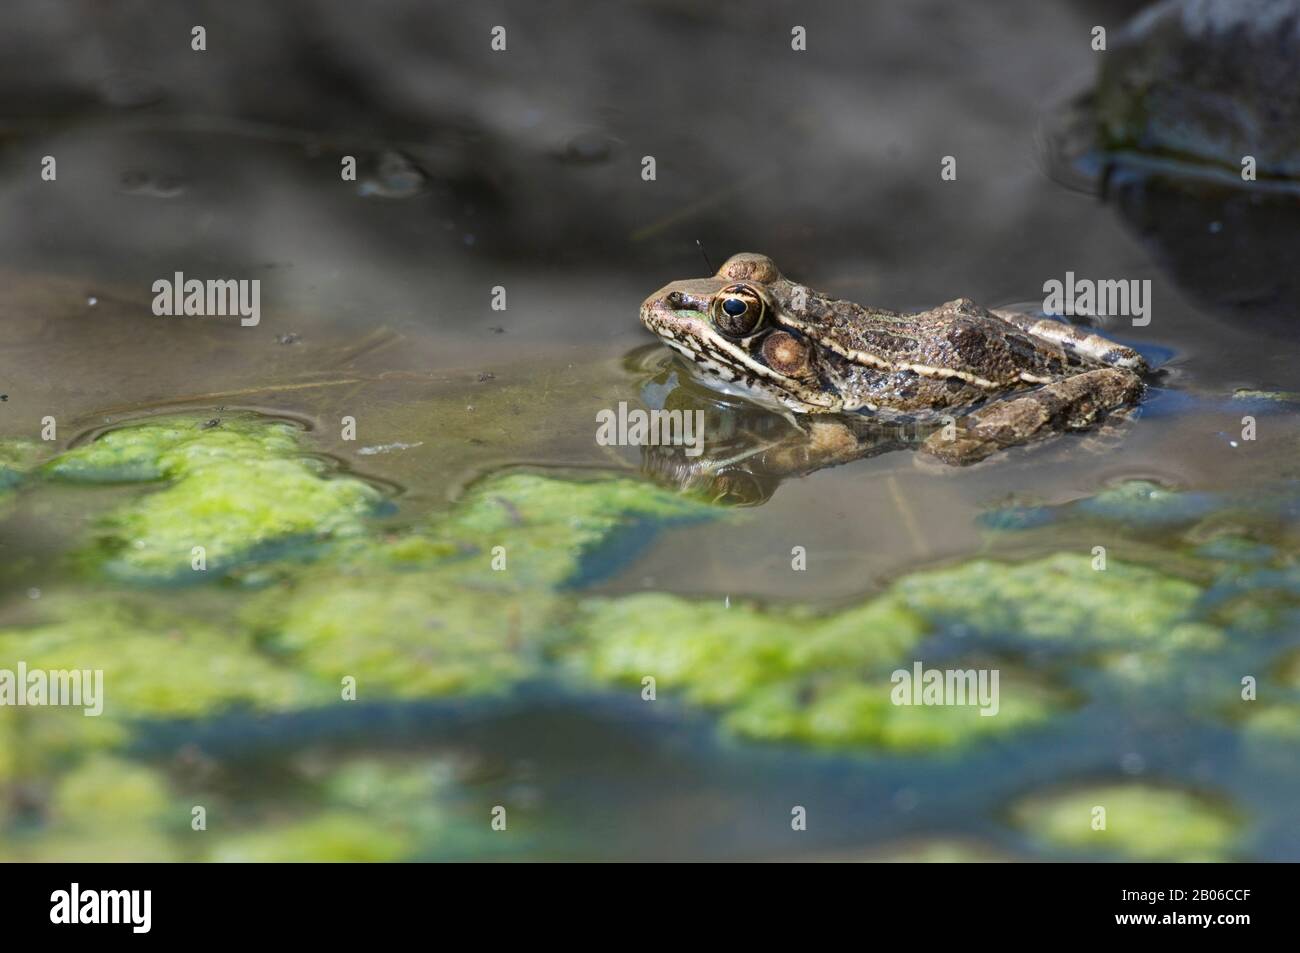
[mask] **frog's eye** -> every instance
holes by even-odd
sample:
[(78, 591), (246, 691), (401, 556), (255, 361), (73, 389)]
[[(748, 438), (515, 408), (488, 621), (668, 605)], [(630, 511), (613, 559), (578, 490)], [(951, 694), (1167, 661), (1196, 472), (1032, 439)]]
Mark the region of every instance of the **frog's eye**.
[(741, 283), (725, 287), (714, 296), (711, 307), (713, 324), (724, 334), (731, 337), (742, 337), (752, 334), (761, 324), (766, 315), (767, 307), (765, 299), (754, 287)]

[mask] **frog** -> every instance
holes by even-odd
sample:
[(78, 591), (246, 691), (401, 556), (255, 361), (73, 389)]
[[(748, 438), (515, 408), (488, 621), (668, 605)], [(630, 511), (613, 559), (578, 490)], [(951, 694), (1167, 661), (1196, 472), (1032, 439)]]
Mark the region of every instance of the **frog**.
[(1003, 450), (1073, 430), (1084, 430), (1112, 415), (1127, 417), (1140, 402), (1150, 369), (1139, 352), (1085, 328), (1042, 316), (1005, 309), (990, 310), (962, 297), (925, 311), (905, 313), (840, 300), (787, 279), (768, 255), (741, 252), (727, 259), (712, 277), (673, 281), (646, 298), (640, 309), (641, 322), (713, 387), (805, 419), (817, 415), (870, 415), (882, 421), (944, 422), (918, 447), (930, 457), (951, 465), (970, 465)]

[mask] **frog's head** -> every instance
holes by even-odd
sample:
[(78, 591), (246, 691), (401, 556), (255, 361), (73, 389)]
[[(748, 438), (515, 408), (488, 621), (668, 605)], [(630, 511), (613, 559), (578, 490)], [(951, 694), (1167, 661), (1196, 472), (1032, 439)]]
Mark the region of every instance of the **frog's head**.
[(768, 256), (743, 252), (728, 259), (713, 277), (672, 282), (649, 297), (641, 306), (641, 322), (669, 346), (689, 359), (698, 369), (749, 396), (807, 413), (840, 410), (840, 397), (822, 381), (818, 373), (817, 345), (800, 330), (783, 320), (790, 312), (792, 286)]

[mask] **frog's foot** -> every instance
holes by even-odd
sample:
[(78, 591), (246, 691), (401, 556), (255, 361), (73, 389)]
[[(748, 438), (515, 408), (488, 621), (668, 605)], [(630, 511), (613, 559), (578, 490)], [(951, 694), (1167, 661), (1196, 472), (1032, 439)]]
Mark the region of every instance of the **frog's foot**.
[(995, 316), (1038, 339), (1059, 346), (1068, 354), (1077, 354), (1102, 364), (1131, 370), (1140, 374), (1147, 372), (1149, 368), (1142, 356), (1132, 349), (1114, 342), (1104, 337), (1066, 323), (1004, 309), (991, 311)]
[(1097, 455), (1104, 455), (1114, 451), (1125, 441), (1138, 414), (1138, 408), (1131, 405), (1110, 410), (1099, 423), (1080, 438), (1079, 443), (1080, 452)]
[(983, 460), (997, 451), (1047, 438), (1063, 431), (1085, 429), (1110, 412), (1136, 404), (1144, 389), (1141, 379), (1133, 372), (1117, 368), (1101, 368), (1061, 380), (1020, 396), (997, 401), (977, 410), (929, 436), (919, 449), (950, 465), (966, 465)]

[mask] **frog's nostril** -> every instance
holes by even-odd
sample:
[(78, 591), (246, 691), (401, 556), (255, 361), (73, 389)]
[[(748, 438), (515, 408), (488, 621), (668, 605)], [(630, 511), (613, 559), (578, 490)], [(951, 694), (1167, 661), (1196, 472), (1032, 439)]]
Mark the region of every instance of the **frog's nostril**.
[(671, 292), (666, 296), (665, 300), (668, 306), (673, 309), (682, 309), (684, 306), (681, 294), (678, 292)]

